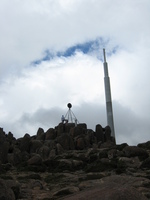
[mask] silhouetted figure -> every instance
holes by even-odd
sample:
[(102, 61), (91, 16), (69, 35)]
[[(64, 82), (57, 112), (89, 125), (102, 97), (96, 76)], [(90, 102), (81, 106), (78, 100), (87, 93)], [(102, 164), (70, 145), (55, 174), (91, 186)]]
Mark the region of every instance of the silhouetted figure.
[(69, 120), (65, 119), (64, 115), (62, 115), (61, 120), (63, 124), (65, 123), (63, 122), (68, 123), (68, 121)]

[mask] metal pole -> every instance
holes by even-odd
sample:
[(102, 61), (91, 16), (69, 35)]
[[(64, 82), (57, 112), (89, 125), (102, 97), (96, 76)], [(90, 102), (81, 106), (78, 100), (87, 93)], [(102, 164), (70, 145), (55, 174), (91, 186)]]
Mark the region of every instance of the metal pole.
[(113, 112), (112, 105), (111, 94), (110, 81), (108, 71), (108, 66), (106, 60), (105, 49), (103, 49), (104, 61), (103, 66), (104, 64), (104, 78), (105, 90), (106, 106), (107, 118), (107, 122), (111, 129), (111, 135), (114, 139), (115, 141), (115, 131), (114, 127)]

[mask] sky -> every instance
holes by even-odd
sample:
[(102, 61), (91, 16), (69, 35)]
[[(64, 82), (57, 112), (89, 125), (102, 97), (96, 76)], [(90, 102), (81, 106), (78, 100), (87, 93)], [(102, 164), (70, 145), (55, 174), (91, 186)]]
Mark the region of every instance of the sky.
[(105, 98), (104, 83), (103, 58), (103, 48), (105, 48), (110, 78), (115, 130), (116, 140), (117, 144), (126, 143), (130, 145), (135, 145), (150, 140), (150, 81), (149, 77), (150, 71), (150, 0), (125, 0), (123, 1), (117, 0), (78, 0), (2, 0), (0, 2), (0, 112), (0, 125), (6, 133), (12, 132), (15, 138), (23, 137), (27, 133), (31, 135), (35, 135), (39, 127), (43, 128), (45, 132), (50, 128), (57, 126), (60, 122), (62, 114), (66, 114), (68, 110), (67, 104), (71, 103), (73, 112), (80, 123), (86, 123), (88, 129), (95, 130), (95, 126), (100, 123), (103, 127), (107, 126)]

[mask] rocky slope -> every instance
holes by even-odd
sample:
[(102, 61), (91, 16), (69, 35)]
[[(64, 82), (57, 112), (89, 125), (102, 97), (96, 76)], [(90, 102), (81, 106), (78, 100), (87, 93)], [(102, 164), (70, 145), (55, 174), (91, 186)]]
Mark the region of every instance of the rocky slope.
[(150, 199), (150, 141), (136, 146), (128, 146), (128, 144), (124, 144), (116, 145), (110, 135), (110, 128), (108, 127), (102, 128), (101, 125), (96, 125), (95, 131), (87, 129), (86, 124), (78, 124), (76, 128), (74, 124), (69, 123), (65, 125), (61, 123), (56, 127), (45, 131), (40, 127), (36, 135), (32, 136), (25, 134), (24, 137), (18, 139), (14, 138), (12, 133), (5, 134), (2, 128), (0, 128), (0, 199), (15, 200), (13, 199), (28, 200), (32, 199), (39, 200), (47, 200), (64, 199), (69, 200), (80, 199), (82, 200), (87, 199), (91, 200), (95, 199), (106, 200), (131, 200), (129, 199), (143, 200)]

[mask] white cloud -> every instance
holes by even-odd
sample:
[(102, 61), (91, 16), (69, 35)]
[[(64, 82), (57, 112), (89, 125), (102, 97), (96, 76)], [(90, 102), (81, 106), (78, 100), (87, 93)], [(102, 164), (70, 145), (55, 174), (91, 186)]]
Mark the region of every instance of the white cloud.
[[(0, 120), (1, 125), (5, 130), (14, 132), (17, 136), (21, 135), (25, 132), (29, 132), (35, 133), (38, 126), (43, 126), (48, 129), (48, 117), (53, 122), (49, 125), (57, 125), (61, 111), (65, 110), (67, 102), (71, 102), (78, 113), (79, 118), (83, 121), (84, 115), (89, 127), (94, 127), (94, 123), (101, 123), (104, 127), (106, 122), (104, 89), (103, 78), (103, 67), (102, 62), (97, 59), (97, 55), (102, 53), (102, 48), (105, 47), (107, 52), (112, 51), (117, 46), (117, 51), (113, 54), (107, 56), (112, 92), (112, 97), (115, 103), (114, 110), (115, 122), (117, 141), (135, 144), (141, 141), (148, 140), (149, 125), (150, 92), (148, 88), (150, 84), (149, 78), (150, 54), (150, 26), (149, 24), (150, 14), (149, 10), (150, 4), (149, 0), (124, 1), (116, 0), (112, 2), (111, 0), (57, 0), (24, 0), (20, 1), (16, 0), (0, 0), (0, 23), (1, 27), (0, 38), (0, 79), (0, 91), (1, 95), (0, 104), (1, 113)], [(86, 55), (78, 51), (73, 55), (69, 57), (55, 57), (48, 61), (44, 61), (35, 66), (31, 65), (33, 61), (42, 59), (46, 50), (48, 50), (56, 55), (58, 51), (64, 51), (68, 48), (77, 44), (95, 40), (102, 37), (105, 43), (97, 47), (93, 51)], [(129, 112), (131, 117), (127, 121)], [(124, 122), (128, 123), (128, 126), (124, 126)], [(91, 116), (87, 115), (90, 110)], [(55, 120), (52, 119), (53, 114)]]

